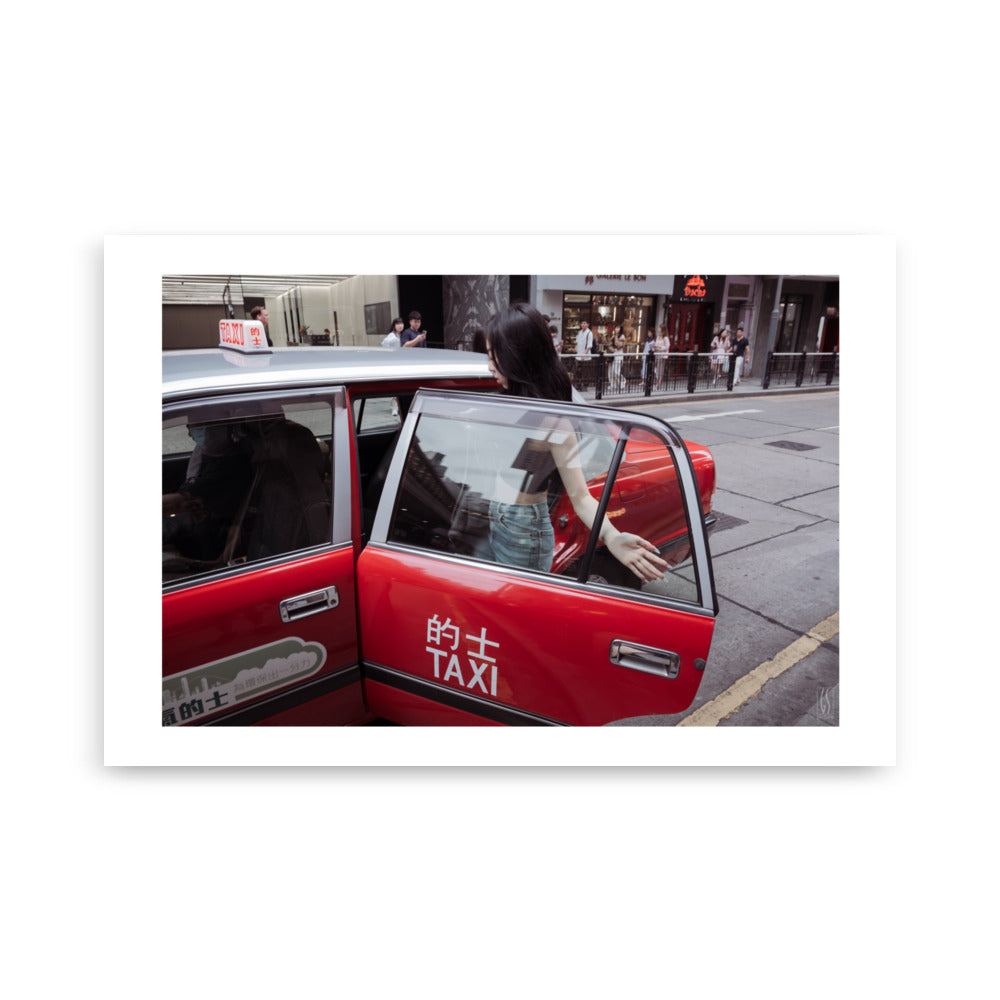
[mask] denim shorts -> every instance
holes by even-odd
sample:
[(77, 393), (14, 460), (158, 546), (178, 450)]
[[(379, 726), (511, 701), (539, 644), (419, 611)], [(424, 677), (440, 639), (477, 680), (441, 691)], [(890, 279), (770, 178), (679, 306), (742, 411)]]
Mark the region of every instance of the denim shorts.
[(541, 570), (547, 572), (551, 569), (555, 546), (554, 532), (549, 516), (548, 506), (546, 502), (531, 504), (513, 504), (490, 501), (490, 540), (497, 562), (520, 567)]

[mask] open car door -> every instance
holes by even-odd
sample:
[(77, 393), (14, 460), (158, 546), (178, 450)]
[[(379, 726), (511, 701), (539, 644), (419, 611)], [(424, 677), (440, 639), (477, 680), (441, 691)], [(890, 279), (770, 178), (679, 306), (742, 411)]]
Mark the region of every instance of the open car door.
[[(629, 717), (681, 712), (692, 703), (705, 670), (717, 609), (698, 481), (683, 440), (665, 423), (649, 416), (597, 407), (479, 394), (422, 390), (415, 396), (390, 467), (369, 542), (358, 561), (358, 601), (363, 678), (369, 710), (392, 721), (431, 725), (534, 724), (598, 725)], [(512, 487), (518, 495), (545, 493), (545, 502), (534, 508), (552, 527), (555, 543), (534, 566), (511, 564), (509, 538), (500, 528)], [(598, 530), (605, 516), (621, 531), (637, 534), (653, 543), (670, 567), (663, 579), (641, 585), (598, 541)], [(545, 460), (554, 447), (581, 473), (598, 508), (593, 530), (577, 514), (564, 486), (570, 472)]]

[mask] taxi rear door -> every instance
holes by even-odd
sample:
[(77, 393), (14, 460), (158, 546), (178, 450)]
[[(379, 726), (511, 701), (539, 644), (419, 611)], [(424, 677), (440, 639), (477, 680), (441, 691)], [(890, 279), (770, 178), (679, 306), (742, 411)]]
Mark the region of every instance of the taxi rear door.
[[(693, 701), (706, 666), (717, 607), (700, 497), (683, 439), (656, 418), (603, 408), (421, 389), (406, 418), (367, 546), (358, 561), (358, 594), (362, 665), (367, 702), (373, 713), (404, 724), (448, 725), (533, 724), (599, 725), (623, 718), (684, 711)], [(574, 453), (601, 515), (620, 529), (649, 539), (671, 565), (662, 581), (632, 584), (569, 503), (557, 474), (549, 477), (547, 505), (556, 540), (551, 562), (532, 568), (501, 562), (486, 530), (469, 524), (468, 507), (483, 512), (502, 490), (497, 481), (531, 475), (532, 455), (563, 432), (575, 437)]]
[(366, 719), (360, 679), (354, 585), (354, 551), (351, 527), (351, 458), (349, 417), (343, 388), (239, 395), (171, 402), (163, 407), (163, 725), (338, 725)]

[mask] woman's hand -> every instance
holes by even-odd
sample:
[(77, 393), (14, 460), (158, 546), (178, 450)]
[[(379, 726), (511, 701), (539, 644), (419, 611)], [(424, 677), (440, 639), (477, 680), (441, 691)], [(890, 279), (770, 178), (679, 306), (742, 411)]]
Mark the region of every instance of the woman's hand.
[(637, 535), (629, 533), (618, 533), (607, 544), (608, 549), (616, 559), (629, 569), (641, 580), (647, 582), (663, 578), (669, 564), (659, 556), (655, 547), (648, 541)]

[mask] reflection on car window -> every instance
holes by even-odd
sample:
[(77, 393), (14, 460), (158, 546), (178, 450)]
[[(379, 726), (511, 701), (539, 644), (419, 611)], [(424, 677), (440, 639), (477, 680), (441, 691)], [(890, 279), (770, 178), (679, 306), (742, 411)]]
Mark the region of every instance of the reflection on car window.
[(644, 429), (624, 430), (622, 424), (551, 413), (524, 413), (516, 408), (484, 405), (450, 415), (430, 411), (419, 416), (388, 533), (391, 541), (540, 572), (577, 577), (592, 533), (572, 501), (573, 473), (596, 514), (620, 436), (628, 434), (605, 515), (615, 528), (650, 541), (667, 564), (663, 579), (644, 583), (600, 542), (586, 576), (593, 582), (636, 588), (676, 599), (695, 602), (699, 594), (690, 561), (689, 530), (671, 449), (661, 437)]
[(331, 458), (332, 409), (327, 401), (313, 400), (291, 404), (231, 403), (218, 406), (199, 406), (182, 413), (172, 412), (163, 429), (163, 582), (179, 581), (230, 566), (269, 558), (331, 541)]

